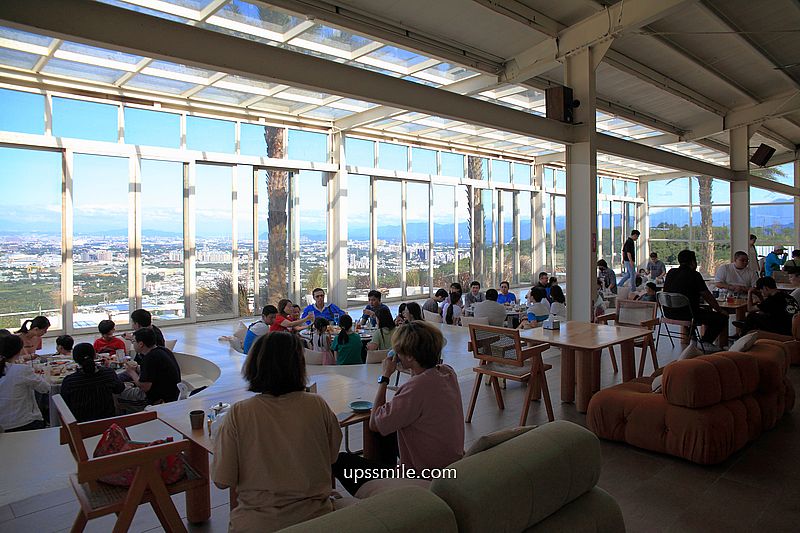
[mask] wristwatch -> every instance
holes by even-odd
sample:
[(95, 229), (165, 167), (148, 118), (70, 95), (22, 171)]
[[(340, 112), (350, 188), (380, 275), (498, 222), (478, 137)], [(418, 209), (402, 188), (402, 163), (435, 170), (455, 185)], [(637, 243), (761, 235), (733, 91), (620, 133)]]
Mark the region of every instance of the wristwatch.
[(382, 375), (377, 379), (378, 384), (389, 384), (390, 382), (390, 378)]

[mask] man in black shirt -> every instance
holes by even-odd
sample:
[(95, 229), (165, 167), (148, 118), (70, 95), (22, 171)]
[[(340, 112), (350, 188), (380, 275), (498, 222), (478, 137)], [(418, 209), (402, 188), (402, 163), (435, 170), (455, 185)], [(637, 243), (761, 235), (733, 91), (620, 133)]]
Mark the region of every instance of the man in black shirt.
[(635, 241), (640, 237), (640, 232), (634, 229), (631, 233), (629, 238), (625, 242), (622, 249), (623, 269), (623, 274), (618, 286), (623, 287), (625, 282), (629, 279), (632, 281), (630, 287), (632, 291), (635, 290), (636, 267), (635, 252)]
[(132, 389), (126, 389), (120, 397), (120, 401), (130, 401), (134, 403), (140, 403), (144, 400), (149, 405), (177, 400), (179, 393), (177, 385), (181, 380), (180, 368), (172, 352), (163, 347), (156, 346), (155, 334), (150, 328), (141, 328), (134, 332), (134, 345), (138, 353), (142, 355), (141, 366), (131, 362), (126, 365), (126, 371), (136, 387)]
[[(678, 293), (686, 296), (690, 304), (691, 312), (687, 309), (664, 309), (664, 315), (668, 318), (679, 320), (689, 320), (694, 316), (695, 323), (704, 324), (706, 328), (701, 340), (705, 351), (717, 351), (721, 349), (712, 343), (728, 325), (728, 315), (721, 308), (709, 290), (701, 275), (697, 270), (697, 264), (695, 252), (688, 250), (683, 250), (678, 255), (679, 267), (670, 269), (666, 276), (663, 290), (667, 292)], [(713, 310), (708, 310), (700, 307), (701, 300), (705, 301)]]
[(734, 325), (746, 332), (752, 330), (761, 330), (784, 335), (791, 335), (792, 318), (800, 309), (797, 302), (792, 296), (777, 289), (775, 280), (771, 277), (764, 277), (757, 280), (755, 290), (750, 290), (748, 296), (748, 308), (749, 314), (744, 322), (734, 321)]

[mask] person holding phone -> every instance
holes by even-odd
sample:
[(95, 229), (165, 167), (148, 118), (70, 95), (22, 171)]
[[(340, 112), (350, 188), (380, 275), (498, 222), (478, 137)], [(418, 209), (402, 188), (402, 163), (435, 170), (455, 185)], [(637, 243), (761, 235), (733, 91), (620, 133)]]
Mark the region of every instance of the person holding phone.
[[(464, 419), (460, 390), (456, 373), (452, 367), (440, 363), (444, 337), (439, 329), (424, 321), (414, 321), (396, 328), (392, 341), (394, 355), (384, 360), (369, 424), (370, 430), (381, 435), (379, 455), (382, 461), (372, 461), (354, 454), (340, 453), (333, 470), (336, 477), (350, 494), (355, 495), (367, 480), (355, 481), (343, 474), (353, 468), (397, 468), (396, 454), (388, 453), (395, 444), (399, 449), (399, 459), (401, 464), (418, 472), (427, 469), (443, 468), (462, 458), (464, 451)], [(399, 387), (393, 398), (387, 402), (386, 394), (390, 378), (398, 368), (398, 363), (411, 372), (411, 378)]]

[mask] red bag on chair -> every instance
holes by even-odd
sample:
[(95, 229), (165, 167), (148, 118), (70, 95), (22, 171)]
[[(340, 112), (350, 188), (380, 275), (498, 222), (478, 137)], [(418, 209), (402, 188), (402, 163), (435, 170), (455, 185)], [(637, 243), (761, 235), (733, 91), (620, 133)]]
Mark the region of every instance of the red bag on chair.
[[(137, 442), (131, 440), (126, 430), (116, 424), (112, 424), (103, 433), (93, 454), (95, 458), (143, 448), (154, 445), (172, 442), (173, 438), (169, 437), (151, 442)], [(181, 479), (186, 475), (183, 461), (179, 454), (174, 454), (160, 459), (160, 473), (165, 484), (171, 484)], [(135, 468), (130, 468), (99, 478), (99, 481), (112, 485), (127, 487), (132, 484), (135, 473)]]

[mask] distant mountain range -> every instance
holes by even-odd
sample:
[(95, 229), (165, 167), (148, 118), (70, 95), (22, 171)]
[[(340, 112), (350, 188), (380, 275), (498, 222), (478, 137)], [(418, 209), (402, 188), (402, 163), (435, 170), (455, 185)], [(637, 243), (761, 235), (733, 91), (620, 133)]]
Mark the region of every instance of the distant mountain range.
[[(751, 218), (754, 226), (762, 225), (793, 226), (795, 222), (793, 205), (758, 205), (751, 208)], [(4, 218), (0, 212), (0, 235), (19, 236), (38, 234), (53, 234), (59, 232), (59, 227), (37, 226), (34, 231), (29, 222), (13, 218)], [(651, 209), (650, 218), (651, 227), (664, 223), (670, 224), (688, 219), (688, 209), (680, 207), (669, 207), (661, 209), (657, 207)], [(91, 236), (125, 237), (128, 232), (127, 228), (112, 228), (113, 221), (105, 220), (103, 227), (109, 228), (101, 231), (89, 231), (85, 224), (75, 229), (75, 236)], [(407, 242), (426, 242), (428, 237), (428, 224), (424, 222), (411, 222), (406, 225)], [(378, 239), (389, 241), (399, 241), (401, 237), (401, 228), (400, 224), (381, 225), (379, 220)], [(434, 223), (434, 241), (444, 243), (453, 243), (454, 225)], [(349, 230), (349, 239), (362, 241), (369, 239), (369, 228), (365, 225), (350, 225)], [(715, 226), (730, 226), (730, 209), (726, 207), (715, 210), (713, 214)], [(143, 229), (143, 237), (173, 238), (182, 236), (181, 232), (152, 229)], [(311, 229), (301, 228), (303, 239), (316, 240), (324, 240), (326, 235), (325, 229)], [(469, 239), (469, 228), (466, 222), (458, 224), (458, 240), (466, 243)], [(203, 237), (218, 237), (209, 224), (203, 224), (198, 226), (198, 236)], [(555, 231), (566, 230), (566, 216), (556, 216), (555, 221)], [(521, 229), (523, 234), (530, 234), (530, 221), (522, 220)], [(504, 226), (504, 234), (509, 237), (512, 233), (512, 224), (508, 221)], [(612, 215), (605, 214), (602, 218), (603, 226), (610, 226)], [(613, 215), (613, 221), (616, 226), (620, 223), (622, 215)], [(267, 232), (261, 231), (260, 240), (268, 239)], [(551, 232), (550, 221), (547, 219), (545, 230)]]

